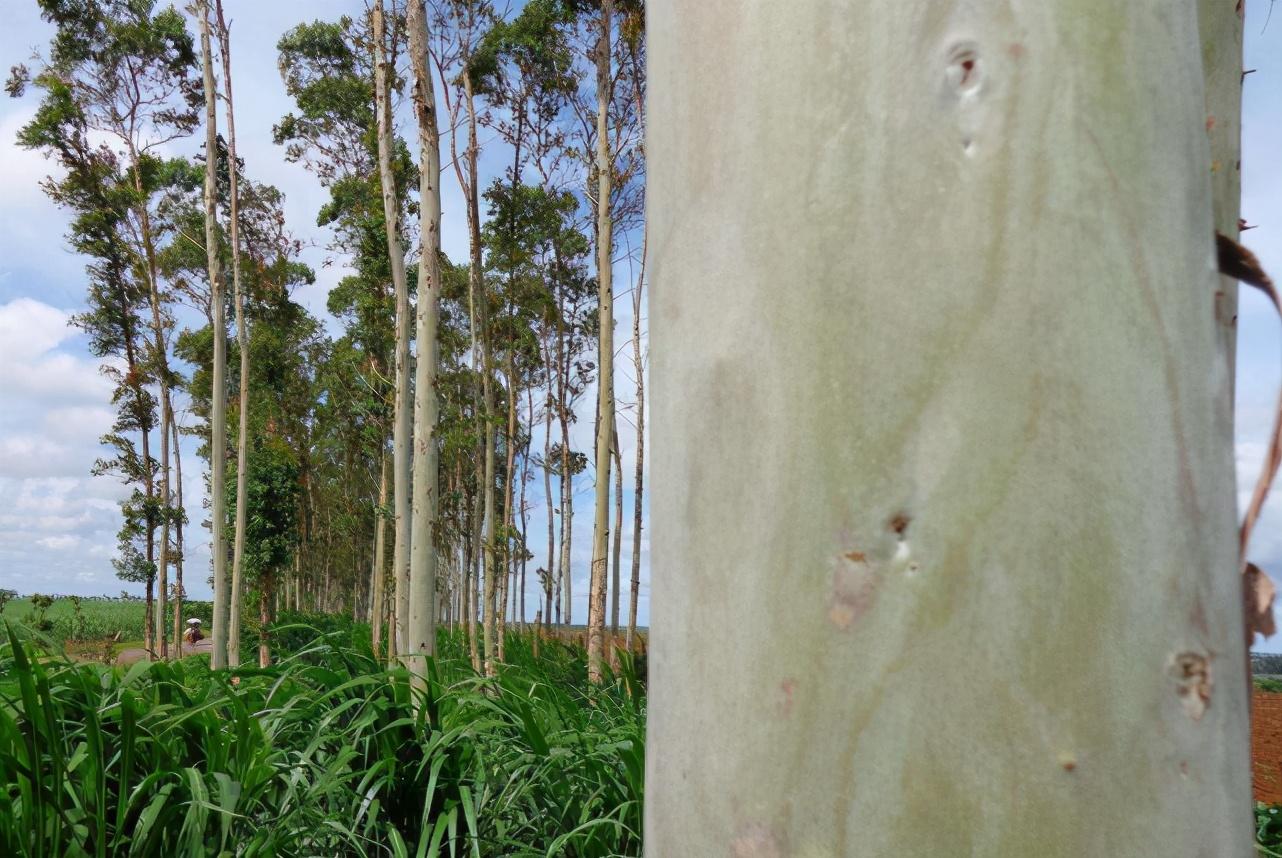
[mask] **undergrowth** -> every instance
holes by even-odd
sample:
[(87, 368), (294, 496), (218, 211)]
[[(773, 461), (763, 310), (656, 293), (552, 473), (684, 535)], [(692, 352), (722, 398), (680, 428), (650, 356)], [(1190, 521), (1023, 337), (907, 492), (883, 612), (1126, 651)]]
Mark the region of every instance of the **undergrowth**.
[(603, 688), (588, 688), (581, 649), (546, 640), (535, 660), (528, 637), (509, 635), (507, 663), (496, 680), (472, 672), (460, 637), (442, 636), (426, 692), (412, 691), (406, 670), (381, 666), (358, 634), (290, 626), (276, 629), (277, 641), (308, 641), (272, 668), (210, 673), (206, 659), (138, 663), (126, 668), (74, 663), (9, 630), (0, 656), (0, 854), (18, 856), (196, 855), (291, 856), (627, 856), (640, 854), (645, 706), (644, 691), (628, 656)]

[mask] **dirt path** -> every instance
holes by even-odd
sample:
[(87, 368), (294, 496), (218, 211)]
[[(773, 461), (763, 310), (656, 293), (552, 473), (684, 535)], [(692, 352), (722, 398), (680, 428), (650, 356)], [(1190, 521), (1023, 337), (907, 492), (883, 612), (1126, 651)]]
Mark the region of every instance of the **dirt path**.
[[(127, 665), (148, 658), (147, 650), (140, 648), (128, 648), (123, 650), (116, 656), (116, 664)], [(203, 653), (207, 654), (212, 652), (212, 639), (207, 637), (194, 644), (183, 643), (182, 650), (183, 656)]]

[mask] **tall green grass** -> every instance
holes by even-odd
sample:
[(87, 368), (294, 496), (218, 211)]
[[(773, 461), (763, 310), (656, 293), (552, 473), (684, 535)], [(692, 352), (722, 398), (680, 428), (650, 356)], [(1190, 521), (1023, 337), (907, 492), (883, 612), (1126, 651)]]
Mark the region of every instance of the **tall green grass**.
[(444, 635), (426, 692), (414, 707), (407, 673), (381, 666), (358, 634), (277, 628), (278, 640), (309, 634), (310, 642), (273, 667), (213, 675), (199, 657), (175, 663), (138, 663), (126, 669), (74, 663), (41, 651), (11, 631), (0, 652), (0, 854), (18, 856), (196, 855), (292, 856), (620, 856), (640, 854), (645, 700), (629, 660), (603, 688), (589, 689), (583, 679), (581, 650), (546, 641), (536, 661), (526, 638), (509, 637), (509, 662), (496, 681), (475, 676), (468, 665), (461, 639)]

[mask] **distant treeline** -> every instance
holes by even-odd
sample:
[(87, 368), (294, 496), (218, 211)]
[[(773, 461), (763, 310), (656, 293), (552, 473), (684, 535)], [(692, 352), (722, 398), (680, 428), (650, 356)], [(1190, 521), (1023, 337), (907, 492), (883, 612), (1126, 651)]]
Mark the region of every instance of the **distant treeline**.
[(1250, 653), (1252, 672), (1257, 675), (1282, 675), (1282, 654)]

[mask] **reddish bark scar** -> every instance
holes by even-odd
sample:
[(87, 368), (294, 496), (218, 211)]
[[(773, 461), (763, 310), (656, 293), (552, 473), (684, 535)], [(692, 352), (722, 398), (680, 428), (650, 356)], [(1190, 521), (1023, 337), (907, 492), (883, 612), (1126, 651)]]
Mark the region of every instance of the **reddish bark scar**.
[(1022, 59), (1025, 53), (1025, 49), (1022, 44), (1017, 42), (1008, 44), (1008, 53), (1012, 58), (1017, 60)]
[(733, 858), (781, 858), (782, 852), (778, 838), (771, 829), (761, 823), (751, 823), (740, 829), (740, 833), (733, 841), (731, 845)]
[(790, 677), (781, 681), (779, 685), (781, 696), (779, 707), (781, 716), (785, 717), (790, 716), (793, 706), (793, 696), (796, 686), (796, 681)]
[[(878, 579), (859, 552), (852, 552), (841, 557), (833, 573), (830, 602), (828, 614), (830, 623), (845, 631), (872, 606)], [(853, 555), (859, 555), (857, 560)]]
[(1216, 118), (1212, 115), (1207, 115), (1205, 128), (1209, 132), (1213, 130), (1216, 124)]
[(1174, 656), (1171, 671), (1177, 683), (1177, 694), (1186, 713), (1191, 718), (1196, 721), (1201, 719), (1211, 702), (1212, 687), (1211, 666), (1209, 659), (1202, 654), (1191, 652), (1184, 652)]

